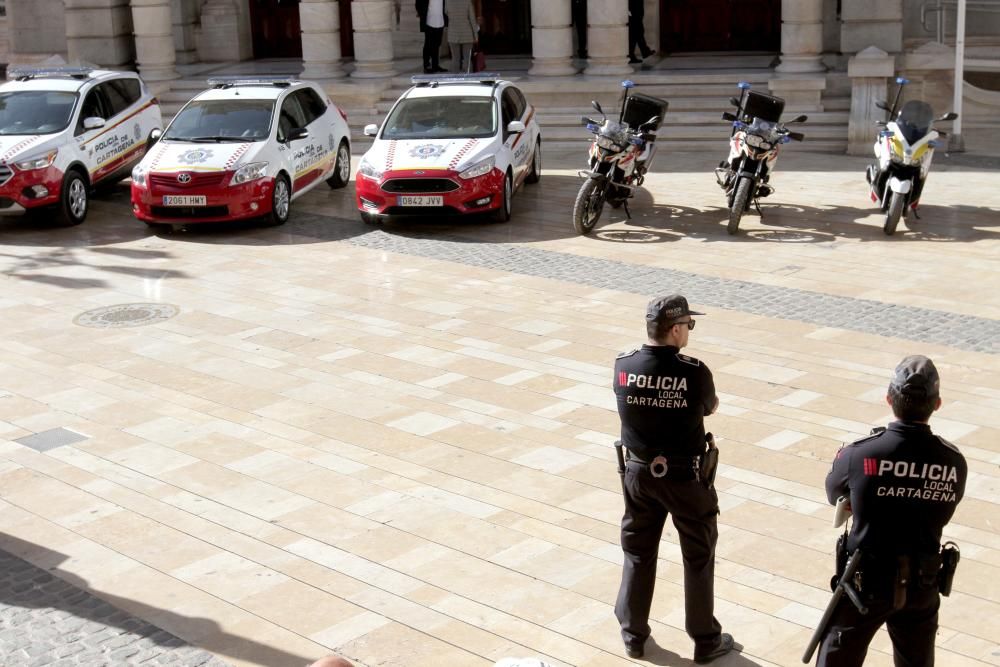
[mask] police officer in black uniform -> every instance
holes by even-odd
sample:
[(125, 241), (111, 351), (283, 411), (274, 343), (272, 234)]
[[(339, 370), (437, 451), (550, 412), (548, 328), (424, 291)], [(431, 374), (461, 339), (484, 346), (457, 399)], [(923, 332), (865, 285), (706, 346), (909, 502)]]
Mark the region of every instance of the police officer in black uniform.
[(651, 633), (648, 621), (655, 580), (658, 548), (664, 523), (669, 513), (678, 533), (684, 564), (686, 630), (695, 643), (694, 660), (703, 664), (729, 652), (734, 645), (732, 636), (724, 633), (714, 615), (714, 565), (717, 536), (718, 497), (713, 487), (699, 476), (699, 465), (707, 447), (703, 419), (719, 407), (711, 371), (698, 360), (680, 353), (696, 324), (685, 297), (673, 295), (651, 300), (646, 313), (648, 344), (616, 358), (614, 387), (621, 424), (621, 440), (629, 455), (623, 481), (625, 508), (621, 529), (621, 542), (624, 553), (624, 569), (615, 611), (620, 623), (627, 656), (634, 658), (643, 657), (645, 641)]
[(886, 397), (896, 419), (877, 434), (857, 441), (839, 451), (826, 480), (827, 495), (832, 504), (841, 496), (849, 499), (854, 522), (846, 544), (849, 554), (861, 548), (860, 575), (855, 581), (869, 613), (862, 615), (846, 598), (841, 599), (820, 646), (818, 665), (827, 667), (862, 666), (871, 639), (882, 624), (887, 623), (894, 650), (895, 664), (910, 667), (932, 666), (940, 600), (941, 541), (943, 527), (948, 523), (964, 493), (967, 476), (967, 462), (955, 446), (932, 433), (927, 420), (941, 406), (939, 374), (930, 358), (908, 355), (896, 368)]

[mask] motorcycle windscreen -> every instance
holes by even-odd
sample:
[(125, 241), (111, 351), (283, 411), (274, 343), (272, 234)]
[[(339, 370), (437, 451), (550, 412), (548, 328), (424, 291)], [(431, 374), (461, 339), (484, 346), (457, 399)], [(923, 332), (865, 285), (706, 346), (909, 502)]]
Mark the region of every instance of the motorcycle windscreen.
[(784, 100), (781, 98), (757, 92), (752, 90), (747, 92), (744, 102), (743, 111), (745, 115), (764, 120), (773, 123), (778, 123), (785, 104)]
[(932, 108), (927, 102), (913, 100), (905, 103), (898, 114), (897, 125), (907, 142), (912, 145), (929, 132), (934, 117)]

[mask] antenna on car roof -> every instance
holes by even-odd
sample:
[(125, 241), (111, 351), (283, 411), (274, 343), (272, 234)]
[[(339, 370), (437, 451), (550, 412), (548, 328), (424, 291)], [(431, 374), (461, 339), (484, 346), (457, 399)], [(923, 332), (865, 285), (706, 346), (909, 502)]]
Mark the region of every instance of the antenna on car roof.
[(38, 78), (62, 78), (85, 79), (89, 78), (95, 68), (87, 67), (57, 66), (45, 66), (41, 67), (17, 67), (11, 68), (6, 72), (9, 79), (20, 81), (25, 81)]
[(257, 76), (238, 75), (234, 76), (220, 76), (211, 78), (207, 80), (208, 85), (214, 88), (222, 89), (240, 86), (264, 86), (287, 87), (299, 81), (298, 76), (293, 75)]

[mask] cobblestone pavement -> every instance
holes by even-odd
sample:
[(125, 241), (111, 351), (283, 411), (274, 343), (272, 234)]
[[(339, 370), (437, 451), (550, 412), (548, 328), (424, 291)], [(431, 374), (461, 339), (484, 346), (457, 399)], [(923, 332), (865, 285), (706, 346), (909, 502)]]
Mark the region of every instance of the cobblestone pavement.
[(61, 667), (119, 665), (194, 667), (224, 667), (228, 664), (209, 653), (190, 646), (173, 635), (154, 626), (19, 558), (0, 550), (0, 651), (3, 667)]
[[(511, 272), (535, 277), (567, 281), (599, 288), (643, 294), (683, 291), (690, 300), (699, 304), (891, 337), (926, 343), (942, 344), (969, 351), (1000, 353), (1000, 321), (941, 311), (767, 285), (515, 245), (479, 241), (454, 235), (425, 238), (400, 231), (374, 230), (361, 235), (341, 238), (346, 242), (357, 246)], [(331, 226), (322, 224), (323, 216), (302, 214), (299, 220), (301, 234), (313, 234), (318, 230), (330, 230)]]

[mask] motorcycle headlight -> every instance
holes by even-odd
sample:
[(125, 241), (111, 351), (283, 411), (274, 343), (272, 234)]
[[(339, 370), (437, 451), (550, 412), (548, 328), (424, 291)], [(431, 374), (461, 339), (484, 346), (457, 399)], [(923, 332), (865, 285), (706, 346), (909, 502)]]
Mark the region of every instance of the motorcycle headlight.
[(753, 134), (746, 134), (745, 140), (748, 146), (763, 150), (769, 150), (773, 147), (772, 143), (768, 141), (763, 137)]
[(140, 187), (145, 187), (147, 183), (147, 172), (138, 164), (132, 171), (131, 178), (133, 185)]
[(58, 150), (53, 150), (41, 156), (38, 156), (14, 163), (17, 169), (22, 171), (26, 171), (47, 168), (52, 164), (57, 154)]
[(369, 162), (363, 158), (359, 165), (359, 173), (366, 177), (376, 180), (380, 180), (382, 177), (384, 172), (376, 168)]
[(258, 162), (256, 163), (250, 163), (239, 168), (235, 173), (230, 181), (230, 185), (238, 185), (265, 177), (268, 162)]
[(495, 160), (493, 156), (492, 156), (466, 169), (459, 174), (459, 177), (463, 179), (469, 179), (485, 175), (492, 171), (495, 165)]

